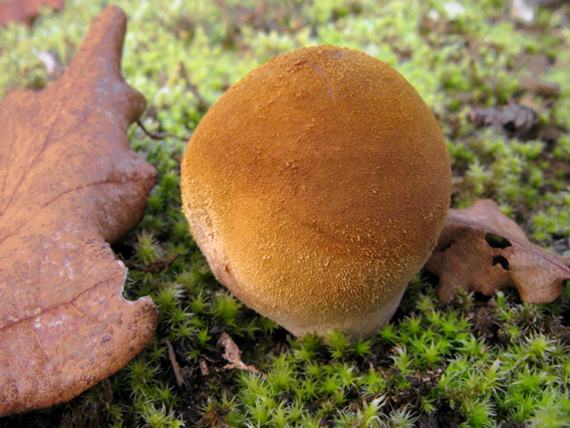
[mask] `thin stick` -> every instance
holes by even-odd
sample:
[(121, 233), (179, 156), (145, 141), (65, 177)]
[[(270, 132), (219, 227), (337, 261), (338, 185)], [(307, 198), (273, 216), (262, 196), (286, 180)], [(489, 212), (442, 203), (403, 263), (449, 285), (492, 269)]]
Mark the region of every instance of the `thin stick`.
[(171, 133), (156, 133), (148, 131), (145, 127), (140, 120), (136, 120), (138, 125), (149, 138), (156, 140), (163, 140), (167, 138), (168, 137), (170, 137), (178, 139), (182, 141), (187, 141), (189, 140), (191, 135), (186, 137), (181, 137), (175, 134)]
[(169, 340), (165, 340), (166, 345), (167, 345), (169, 357), (174, 373), (178, 386), (180, 387), (185, 384), (184, 381), (179, 364), (177, 362), (173, 347)]

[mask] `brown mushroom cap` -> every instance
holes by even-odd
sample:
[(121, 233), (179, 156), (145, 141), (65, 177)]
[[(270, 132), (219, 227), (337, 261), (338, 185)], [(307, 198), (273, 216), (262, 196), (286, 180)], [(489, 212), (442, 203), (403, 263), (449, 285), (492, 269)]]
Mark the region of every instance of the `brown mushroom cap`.
[(451, 183), (450, 158), (441, 131), (427, 106), (409, 83), (390, 66), (357, 50), (319, 45), (286, 53), (255, 69), (227, 91), (202, 119), (187, 147), (182, 165), (182, 187), (183, 209), (198, 244), (206, 256), (215, 276), (246, 304), (299, 336), (308, 333), (325, 334), (332, 329), (340, 329), (353, 338), (370, 334), (392, 316), (409, 280), (424, 265), (437, 240), (448, 213)]

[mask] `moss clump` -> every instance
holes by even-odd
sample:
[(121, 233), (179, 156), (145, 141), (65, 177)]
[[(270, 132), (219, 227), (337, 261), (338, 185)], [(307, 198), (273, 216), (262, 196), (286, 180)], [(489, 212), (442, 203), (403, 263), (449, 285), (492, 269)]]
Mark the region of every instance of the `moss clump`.
[[(533, 26), (518, 25), (506, 14), (501, 0), (465, 0), (463, 13), (450, 14), (444, 1), (378, 3), (370, 0), (283, 2), (272, 0), (226, 0), (222, 2), (175, 2), (118, 0), (130, 19), (122, 64), (127, 82), (145, 94), (149, 106), (142, 123), (151, 132), (176, 134), (156, 141), (134, 126), (128, 134), (134, 148), (158, 168), (159, 178), (142, 223), (113, 246), (126, 260), (142, 265), (181, 254), (168, 269), (156, 274), (130, 270), (126, 290), (129, 299), (151, 294), (162, 312), (159, 330), (149, 347), (123, 370), (65, 405), (0, 420), (0, 427), (175, 426), (359, 426), (363, 427), (398, 426), (518, 426), (557, 427), (570, 424), (569, 287), (564, 288), (562, 297), (550, 305), (524, 305), (511, 290), (490, 299), (463, 293), (449, 306), (441, 306), (427, 280), (414, 279), (393, 321), (373, 337), (351, 345), (337, 332), (323, 341), (312, 337), (296, 340), (276, 325), (243, 306), (216, 282), (188, 232), (179, 201), (179, 163), (188, 138), (205, 112), (229, 86), (258, 65), (283, 52), (304, 46), (331, 43), (359, 49), (391, 64), (416, 87), (442, 126), (452, 158), (454, 181), (452, 206), (463, 207), (481, 197), (497, 199), (503, 211), (518, 221), (533, 239), (546, 247), (568, 236), (570, 96), (566, 65), (570, 57), (569, 8), (541, 9)], [(61, 14), (45, 13), (31, 29), (12, 25), (0, 31), (0, 96), (15, 87), (42, 88), (56, 77), (48, 74), (38, 57), (40, 51), (55, 51), (65, 67), (74, 55), (91, 20), (104, 6), (99, 1), (68, 2)], [(472, 108), (503, 105), (508, 101), (525, 103), (537, 110), (541, 132), (529, 142), (511, 139), (495, 128), (477, 128), (469, 119)], [(256, 366), (259, 374), (224, 368), (227, 364), (217, 340), (226, 331), (241, 349), (243, 362)], [(560, 97), (529, 90), (521, 82), (533, 60), (546, 64), (546, 72), (533, 75), (540, 81), (559, 83)], [(184, 385), (177, 385), (174, 361), (179, 365)], [(167, 341), (171, 343), (175, 355), (169, 356)]]

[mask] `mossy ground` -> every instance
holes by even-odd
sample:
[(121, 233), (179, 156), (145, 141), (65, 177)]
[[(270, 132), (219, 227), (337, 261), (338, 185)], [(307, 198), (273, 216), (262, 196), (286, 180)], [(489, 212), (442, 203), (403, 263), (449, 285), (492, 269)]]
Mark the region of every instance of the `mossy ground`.
[[(162, 274), (130, 270), (125, 293), (130, 298), (151, 294), (160, 311), (161, 320), (156, 336), (146, 351), (115, 375), (65, 405), (0, 420), (0, 427), (177, 427), (181, 426), (242, 427), (439, 427), (563, 427), (570, 426), (570, 289), (566, 286), (560, 299), (549, 305), (524, 305), (513, 290), (490, 298), (462, 293), (451, 305), (441, 305), (429, 280), (419, 276), (412, 282), (393, 321), (375, 336), (350, 345), (339, 333), (322, 340), (311, 336), (300, 340), (245, 307), (215, 280), (191, 237), (180, 208), (179, 165), (187, 139), (211, 103), (252, 68), (285, 51), (308, 45), (332, 44), (358, 48), (393, 65), (417, 88), (441, 124), (453, 159), (453, 207), (466, 207), (479, 198), (492, 198), (522, 226), (532, 240), (545, 247), (570, 235), (570, 148), (569, 5), (550, 9), (540, 8), (536, 23), (524, 26), (510, 18), (502, 0), (462, 0), (458, 15), (449, 8), (451, 1), (300, 0), (141, 1), (115, 1), (130, 18), (122, 66), (126, 80), (146, 96), (149, 106), (141, 122), (151, 131), (172, 134), (154, 141), (135, 125), (128, 132), (133, 147), (159, 170), (159, 179), (150, 196), (146, 214), (139, 226), (113, 246), (124, 259), (142, 265), (178, 254), (182, 255)], [(0, 96), (17, 87), (41, 89), (58, 76), (48, 74), (37, 54), (53, 50), (64, 66), (72, 60), (90, 22), (108, 1), (68, 1), (62, 13), (45, 12), (32, 29), (13, 25), (0, 31)], [(538, 134), (526, 142), (507, 137), (500, 129), (476, 127), (469, 119), (472, 108), (506, 105), (509, 101), (526, 104), (538, 112)], [(243, 361), (256, 367), (260, 374), (226, 368), (222, 349), (216, 344), (222, 332), (228, 333), (241, 349)], [(527, 88), (523, 79), (559, 84), (559, 93)], [(168, 342), (181, 369), (184, 385), (177, 385)]]

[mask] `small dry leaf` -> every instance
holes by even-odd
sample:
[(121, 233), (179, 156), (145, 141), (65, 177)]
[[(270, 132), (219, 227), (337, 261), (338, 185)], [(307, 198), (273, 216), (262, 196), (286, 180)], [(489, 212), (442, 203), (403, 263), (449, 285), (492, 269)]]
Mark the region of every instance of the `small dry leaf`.
[(201, 372), (202, 376), (206, 377), (207, 376), (209, 375), (209, 370), (206, 362), (205, 359), (201, 358), (199, 361), (199, 365)]
[(126, 276), (126, 267), (114, 255), (109, 244), (135, 226), (141, 218), (156, 175), (155, 169), (130, 149), (126, 135), (127, 127), (140, 116), (146, 106), (144, 97), (124, 82), (119, 69), (127, 18), (119, 8), (111, 7), (104, 10), (94, 21), (75, 59), (60, 79), (39, 93), (23, 90), (10, 91), (0, 103), (0, 277), (0, 416), (46, 407), (69, 400), (122, 368), (147, 345), (153, 336), (158, 320), (156, 308), (150, 297), (128, 302), (121, 296)]
[(517, 138), (524, 141), (536, 138), (539, 130), (539, 121), (537, 115), (531, 108), (517, 104), (510, 104), (500, 108), (495, 107), (479, 108), (473, 110), (469, 116), (469, 120), (477, 126), (492, 126), (502, 131), (508, 138)]
[(570, 279), (570, 270), (567, 266), (570, 259), (552, 254), (531, 243), (517, 224), (502, 213), (495, 202), (488, 200), (479, 200), (472, 207), (465, 209), (451, 209), (438, 243), (424, 269), (438, 276), (440, 282), (438, 293), (442, 301), (449, 302), (455, 294), (456, 287), (461, 287), (469, 291), (477, 291), (489, 296), (508, 286), (515, 286), (518, 290), (522, 300), (533, 303), (549, 303), (560, 295), (562, 284), (566, 279)]
[(37, 18), (42, 7), (50, 7), (56, 10), (61, 10), (64, 4), (64, 0), (8, 0), (10, 1), (0, 2), (0, 28), (11, 22), (22, 23), (30, 26), (35, 18)]
[(226, 369), (231, 369), (235, 368), (244, 370), (248, 371), (252, 373), (258, 373), (258, 371), (255, 367), (244, 364), (241, 360), (241, 351), (234, 341), (227, 333), (223, 332), (218, 340), (217, 345), (223, 347), (225, 352), (223, 356), (230, 364), (223, 367)]

